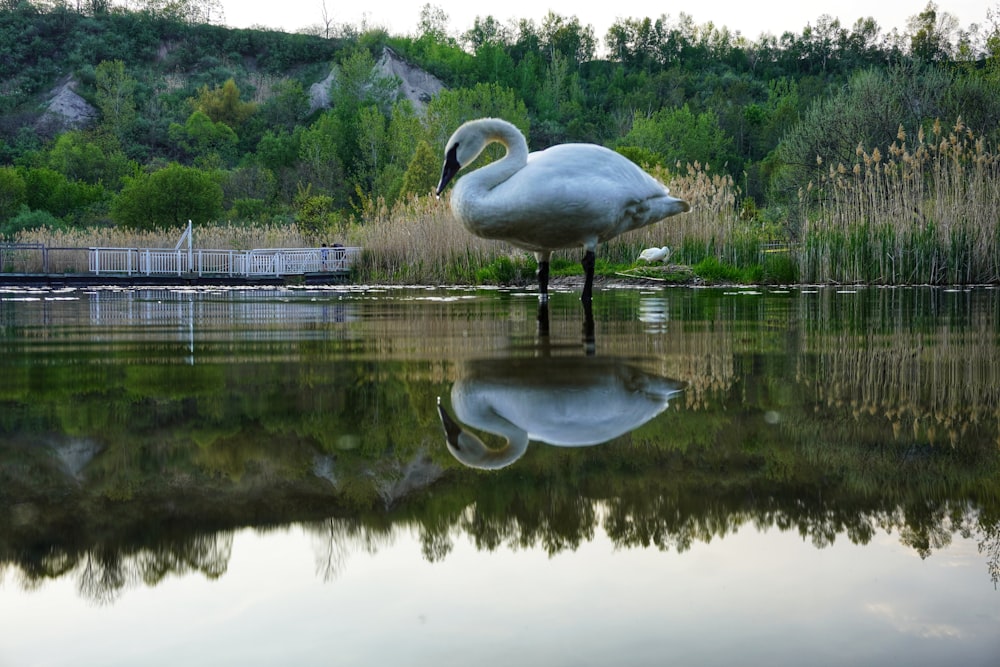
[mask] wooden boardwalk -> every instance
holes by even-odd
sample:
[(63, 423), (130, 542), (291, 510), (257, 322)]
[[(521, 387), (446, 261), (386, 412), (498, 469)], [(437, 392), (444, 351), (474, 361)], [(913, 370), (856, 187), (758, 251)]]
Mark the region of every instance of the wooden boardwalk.
[[(61, 286), (97, 284), (127, 285), (202, 284), (232, 285), (249, 284), (281, 284), (289, 282), (330, 283), (344, 282), (349, 279), (352, 267), (362, 251), (359, 247), (271, 248), (242, 251), (182, 248), (180, 243), (173, 249), (131, 248), (48, 248), (41, 244), (0, 244), (0, 285), (57, 285)], [(53, 261), (53, 257), (63, 257), (62, 261)]]

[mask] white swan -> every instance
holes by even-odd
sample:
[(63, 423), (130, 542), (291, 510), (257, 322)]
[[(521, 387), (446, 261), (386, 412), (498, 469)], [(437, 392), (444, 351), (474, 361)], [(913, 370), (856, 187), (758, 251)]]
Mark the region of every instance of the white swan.
[[(559, 446), (587, 446), (607, 442), (642, 425), (666, 409), (671, 398), (683, 389), (681, 383), (646, 372), (619, 359), (584, 357), (555, 357), (547, 358), (481, 360), (465, 363), (460, 379), (452, 386), (451, 401), (457, 420), (451, 417), (438, 399), (438, 409), (449, 450), (456, 459), (471, 468), (498, 469), (508, 466), (524, 454), (531, 439)], [(489, 448), (477, 435), (463, 428), (462, 424), (503, 437), (507, 442), (499, 448)]]
[(563, 144), (529, 154), (526, 139), (514, 125), (501, 119), (485, 118), (467, 122), (457, 129), (447, 144), (442, 175), (437, 190), (438, 196), (460, 170), (472, 163), (487, 145), (497, 141), (507, 148), (504, 158), (480, 168), (458, 180), (451, 195), (451, 207), (455, 216), (470, 232), (485, 238), (503, 240), (534, 253), (537, 262), (540, 297), (544, 302), (548, 296), (548, 276), (551, 253), (555, 250), (582, 246), (585, 251), (583, 262), (585, 283), (581, 299), (591, 301), (596, 246), (623, 233), (689, 210), (688, 203), (670, 195), (668, 189), (622, 155), (595, 144)]
[(666, 262), (672, 254), (671, 250), (667, 245), (659, 248), (655, 247), (644, 249), (637, 259), (650, 263), (659, 261)]

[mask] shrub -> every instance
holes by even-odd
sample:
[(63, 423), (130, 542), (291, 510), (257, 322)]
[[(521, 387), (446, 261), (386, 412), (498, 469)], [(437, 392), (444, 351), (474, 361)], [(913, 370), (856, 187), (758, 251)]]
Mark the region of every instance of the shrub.
[(65, 224), (60, 220), (46, 211), (33, 211), (23, 204), (18, 214), (6, 222), (0, 224), (0, 238), (13, 239), (18, 232), (45, 228), (56, 230), (65, 228)]
[(149, 175), (143, 174), (128, 178), (122, 190), (112, 203), (111, 216), (116, 223), (126, 228), (143, 230), (181, 227), (189, 220), (203, 223), (217, 219), (222, 211), (223, 192), (221, 187), (210, 174), (198, 169), (185, 167), (175, 163)]

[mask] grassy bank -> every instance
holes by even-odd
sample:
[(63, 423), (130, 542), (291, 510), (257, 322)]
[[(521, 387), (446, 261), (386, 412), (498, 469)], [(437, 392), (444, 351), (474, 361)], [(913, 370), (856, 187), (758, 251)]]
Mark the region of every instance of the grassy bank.
[[(653, 173), (693, 206), (690, 212), (610, 241), (599, 249), (597, 272), (606, 276), (623, 272), (680, 281), (696, 276), (707, 282), (768, 283), (968, 284), (1000, 282), (1000, 158), (959, 122), (948, 131), (938, 122), (910, 143), (902, 127), (886, 155), (858, 146), (854, 165), (830, 165), (827, 175), (798, 193), (798, 210), (758, 210), (750, 199), (744, 199), (731, 178), (699, 165), (677, 166), (675, 174), (658, 167)], [(352, 223), (320, 236), (301, 233), (295, 226), (220, 224), (196, 225), (196, 247), (240, 250), (268, 247), (313, 247), (325, 242), (359, 246), (365, 250), (356, 272), (357, 282), (396, 284), (518, 284), (532, 281), (536, 265), (531, 255), (503, 243), (481, 239), (467, 232), (451, 215), (446, 200), (429, 196), (409, 198), (390, 208), (376, 202), (361, 214), (362, 223)], [(51, 231), (42, 229), (19, 233), (16, 242), (43, 243), (52, 248), (103, 246), (173, 248), (182, 231), (138, 232), (114, 229)], [(636, 259), (643, 248), (665, 245), (675, 249), (670, 263), (691, 269), (673, 273), (639, 264)], [(553, 274), (579, 274), (581, 250), (568, 250), (553, 256)], [(50, 272), (86, 271), (78, 253), (50, 253)], [(23, 271), (42, 270), (27, 263)]]

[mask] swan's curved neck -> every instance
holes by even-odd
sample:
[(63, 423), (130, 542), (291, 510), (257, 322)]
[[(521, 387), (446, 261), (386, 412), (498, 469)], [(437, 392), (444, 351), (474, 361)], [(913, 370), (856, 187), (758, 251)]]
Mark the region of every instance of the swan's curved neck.
[(495, 413), (490, 417), (481, 416), (476, 420), (475, 427), (502, 437), (507, 441), (504, 446), (494, 449), (487, 446), (478, 436), (467, 430), (450, 416), (441, 404), (439, 398), (438, 409), (445, 432), (448, 449), (457, 460), (469, 467), (491, 470), (503, 468), (511, 464), (523, 456), (527, 449), (529, 442), (528, 433)]
[(529, 151), (525, 138), (516, 127), (505, 121), (498, 121), (483, 124), (483, 143), (480, 151), (491, 143), (501, 143), (505, 148), (507, 153), (504, 157), (465, 176), (480, 186), (491, 187), (503, 182), (526, 165)]

